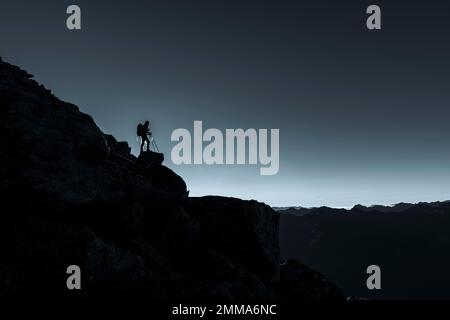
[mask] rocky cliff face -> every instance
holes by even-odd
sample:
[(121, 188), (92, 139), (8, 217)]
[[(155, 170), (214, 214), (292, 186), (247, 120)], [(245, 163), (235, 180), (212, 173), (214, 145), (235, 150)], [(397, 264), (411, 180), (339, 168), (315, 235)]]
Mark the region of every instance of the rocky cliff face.
[[(218, 197), (188, 198), (185, 181), (164, 165), (162, 154), (147, 153), (137, 158), (132, 155), (127, 144), (101, 132), (91, 117), (83, 113), (74, 105), (60, 101), (51, 92), (40, 85), (26, 72), (0, 60), (0, 196), (2, 205), (0, 231), (0, 293), (69, 293), (66, 287), (66, 268), (70, 265), (80, 265), (82, 272), (82, 294), (89, 295), (145, 294), (152, 300), (182, 299), (189, 300), (212, 299), (248, 300), (257, 299), (286, 299), (285, 288), (291, 298), (343, 297), (339, 289), (326, 287), (316, 281), (313, 291), (307, 279), (317, 279), (318, 275), (312, 271), (304, 272), (304, 267), (291, 262), (288, 269), (280, 267), (278, 237), (279, 214), (260, 202)], [(285, 286), (291, 279), (295, 279), (295, 288)]]

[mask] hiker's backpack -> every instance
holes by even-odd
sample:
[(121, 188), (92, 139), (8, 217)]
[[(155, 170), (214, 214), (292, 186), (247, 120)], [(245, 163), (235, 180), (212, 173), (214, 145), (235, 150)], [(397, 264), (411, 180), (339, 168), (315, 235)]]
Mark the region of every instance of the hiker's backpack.
[(142, 124), (138, 124), (137, 129), (137, 136), (143, 136), (143, 126)]

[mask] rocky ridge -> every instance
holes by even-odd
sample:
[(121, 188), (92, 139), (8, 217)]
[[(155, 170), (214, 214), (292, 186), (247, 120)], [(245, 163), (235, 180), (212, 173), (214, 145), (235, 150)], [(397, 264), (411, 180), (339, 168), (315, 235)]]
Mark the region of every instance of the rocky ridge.
[(263, 203), (215, 196), (196, 198), (189, 197), (185, 181), (170, 169), (163, 165), (163, 154), (146, 153), (137, 158), (131, 154), (128, 144), (102, 132), (90, 116), (81, 112), (76, 105), (58, 100), (52, 92), (36, 82), (30, 74), (0, 59), (0, 197), (2, 205), (2, 222), (0, 226), (0, 294), (21, 293), (52, 293), (70, 294), (66, 287), (66, 268), (70, 265), (79, 265), (83, 273), (82, 286), (84, 295), (106, 295), (141, 294), (155, 300), (202, 300), (343, 299), (343, 293), (319, 274), (294, 261), (281, 264), (278, 240), (279, 214)]

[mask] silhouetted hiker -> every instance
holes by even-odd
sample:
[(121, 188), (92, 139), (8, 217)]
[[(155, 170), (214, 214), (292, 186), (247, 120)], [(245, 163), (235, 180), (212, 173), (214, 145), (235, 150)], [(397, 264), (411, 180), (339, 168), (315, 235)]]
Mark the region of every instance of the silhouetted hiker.
[(150, 143), (150, 139), (149, 141), (148, 135), (152, 135), (151, 134), (149, 127), (149, 121), (145, 121), (145, 123), (143, 124), (138, 124), (137, 129), (137, 134), (141, 139), (141, 152), (142, 154), (145, 142), (147, 145), (147, 152), (149, 151)]

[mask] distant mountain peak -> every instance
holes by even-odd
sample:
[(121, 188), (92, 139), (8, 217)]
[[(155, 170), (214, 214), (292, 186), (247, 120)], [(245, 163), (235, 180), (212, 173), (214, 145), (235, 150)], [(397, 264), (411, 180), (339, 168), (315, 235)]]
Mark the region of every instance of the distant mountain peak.
[(283, 214), (290, 214), (300, 216), (307, 214), (316, 213), (322, 213), (326, 212), (339, 213), (364, 212), (396, 213), (400, 213), (412, 208), (420, 206), (426, 206), (434, 208), (438, 208), (442, 205), (449, 204), (450, 200), (444, 200), (446, 201), (424, 202), (412, 203), (400, 202), (396, 204), (390, 206), (384, 205), (375, 205), (367, 206), (360, 204), (355, 205), (351, 209), (339, 208), (333, 208), (325, 206), (307, 208), (299, 206), (300, 207), (278, 207), (272, 208), (275, 210)]

